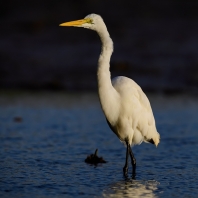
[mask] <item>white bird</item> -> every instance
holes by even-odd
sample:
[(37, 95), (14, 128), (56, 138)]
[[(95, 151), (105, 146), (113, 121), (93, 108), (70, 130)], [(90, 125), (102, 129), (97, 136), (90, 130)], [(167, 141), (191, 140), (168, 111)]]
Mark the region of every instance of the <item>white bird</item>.
[(123, 170), (124, 175), (127, 176), (128, 172), (128, 156), (130, 155), (133, 168), (132, 172), (133, 178), (135, 177), (136, 167), (136, 161), (134, 155), (132, 151), (131, 146), (142, 143), (142, 141), (151, 143), (157, 146), (160, 140), (160, 136), (156, 128), (155, 121), (151, 107), (148, 99), (143, 91), (139, 85), (135, 83), (132, 79), (122, 76), (115, 77), (111, 81), (110, 66), (110, 59), (113, 52), (113, 42), (109, 34), (106, 26), (103, 20), (100, 15), (94, 14), (90, 14), (83, 19), (64, 23), (60, 24), (60, 26), (70, 26), (87, 28), (96, 31), (101, 39), (102, 45), (101, 53), (99, 57), (97, 74), (98, 80), (98, 89), (101, 106), (104, 113), (109, 126), (112, 130), (122, 142), (126, 144), (126, 159), (125, 164)]

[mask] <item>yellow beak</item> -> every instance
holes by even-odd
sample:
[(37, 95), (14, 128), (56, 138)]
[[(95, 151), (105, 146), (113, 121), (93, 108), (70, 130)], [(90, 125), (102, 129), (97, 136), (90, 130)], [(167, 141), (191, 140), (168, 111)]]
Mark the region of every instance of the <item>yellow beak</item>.
[(59, 26), (80, 26), (86, 23), (91, 23), (91, 20), (87, 18), (88, 19), (77, 20), (63, 23), (59, 24)]

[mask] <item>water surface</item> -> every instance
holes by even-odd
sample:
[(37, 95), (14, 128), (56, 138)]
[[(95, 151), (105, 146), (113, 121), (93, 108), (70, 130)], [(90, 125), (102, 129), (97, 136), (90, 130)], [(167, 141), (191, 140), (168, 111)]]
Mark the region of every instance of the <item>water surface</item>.
[[(143, 143), (139, 146), (135, 146), (133, 149), (137, 162), (137, 173), (136, 180), (131, 179), (131, 169), (129, 169), (129, 178), (123, 178), (122, 170), (125, 160), (125, 148), (111, 131), (106, 123), (96, 94), (69, 94), (54, 92), (56, 93), (9, 93), (0, 95), (0, 197), (119, 197), (198, 197), (198, 105), (197, 98), (193, 98), (185, 96), (169, 97), (150, 95), (150, 99), (156, 119), (158, 131), (161, 133), (161, 141), (157, 149), (151, 144), (147, 144)], [(103, 157), (108, 163), (95, 166), (86, 164), (84, 161), (87, 156), (95, 151), (97, 147), (99, 151), (98, 155)]]

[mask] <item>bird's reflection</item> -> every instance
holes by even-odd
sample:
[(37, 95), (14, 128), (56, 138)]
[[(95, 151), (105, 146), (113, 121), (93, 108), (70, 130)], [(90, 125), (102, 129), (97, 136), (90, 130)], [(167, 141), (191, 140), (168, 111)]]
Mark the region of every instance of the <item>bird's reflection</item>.
[(127, 180), (123, 180), (116, 183), (110, 185), (109, 188), (105, 189), (103, 192), (103, 196), (106, 197), (115, 197), (119, 198), (126, 197), (124, 198), (139, 197), (145, 197), (149, 198), (158, 197), (155, 192), (158, 188), (159, 182), (152, 180), (144, 181), (128, 179)]

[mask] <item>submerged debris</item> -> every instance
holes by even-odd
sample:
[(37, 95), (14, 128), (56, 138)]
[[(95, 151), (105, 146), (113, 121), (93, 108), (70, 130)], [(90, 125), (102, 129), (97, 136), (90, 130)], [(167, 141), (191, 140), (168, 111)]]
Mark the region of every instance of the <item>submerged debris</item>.
[(95, 164), (95, 165), (99, 163), (106, 163), (106, 162), (102, 157), (98, 157), (97, 155), (98, 149), (96, 149), (94, 154), (92, 154), (88, 156), (87, 157), (85, 160), (85, 162), (91, 164)]
[(23, 121), (23, 118), (19, 116), (17, 116), (13, 118), (14, 123), (15, 122), (18, 122), (19, 123)]

